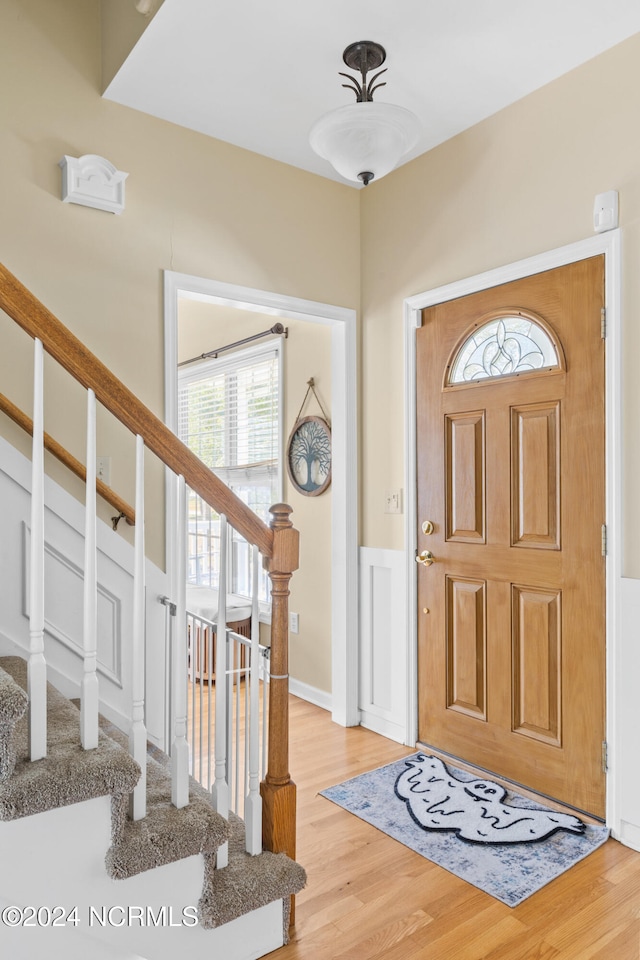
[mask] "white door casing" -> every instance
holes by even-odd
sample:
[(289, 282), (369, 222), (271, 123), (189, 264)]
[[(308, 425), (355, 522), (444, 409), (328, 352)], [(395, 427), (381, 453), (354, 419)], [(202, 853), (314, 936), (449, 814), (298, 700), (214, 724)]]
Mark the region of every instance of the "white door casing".
[[(332, 568), (331, 580), (332, 600), (332, 717), (335, 722), (348, 726), (359, 724), (358, 690), (358, 522), (356, 314), (354, 310), (165, 270), (164, 277), (165, 378), (165, 423), (177, 432), (177, 338), (179, 297), (203, 300), (280, 317), (328, 325), (331, 330), (332, 389), (331, 394), (332, 426)], [(174, 485), (167, 480), (166, 496), (167, 510), (167, 573), (171, 563), (175, 510)]]

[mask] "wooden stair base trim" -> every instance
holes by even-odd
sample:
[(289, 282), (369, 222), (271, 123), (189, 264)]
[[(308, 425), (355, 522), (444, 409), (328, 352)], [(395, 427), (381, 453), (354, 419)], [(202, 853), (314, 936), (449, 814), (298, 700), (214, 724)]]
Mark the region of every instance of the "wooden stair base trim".
[[(290, 859), (295, 860), (296, 852), (296, 801), (297, 791), (296, 784), (291, 780), (283, 784), (274, 784), (265, 780), (260, 783), (260, 792), (263, 803), (263, 816), (262, 820), (263, 838), (263, 848), (274, 853), (285, 853)], [(295, 896), (291, 895), (290, 927), (295, 924)]]

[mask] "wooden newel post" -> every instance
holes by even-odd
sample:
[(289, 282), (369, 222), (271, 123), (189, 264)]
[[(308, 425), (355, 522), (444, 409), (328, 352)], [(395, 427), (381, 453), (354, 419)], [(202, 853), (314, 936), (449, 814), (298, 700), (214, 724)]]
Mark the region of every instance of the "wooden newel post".
[[(299, 534), (290, 521), (291, 507), (286, 504), (277, 504), (271, 508), (273, 537), (273, 554), (263, 562), (271, 580), (272, 613), (269, 703), (269, 731), (267, 773), (260, 787), (263, 804), (263, 845), (265, 849), (277, 853), (283, 852), (295, 860), (296, 844), (296, 785), (290, 778), (288, 747), (289, 740), (288, 613), (289, 581), (299, 562)], [(294, 918), (292, 897), (291, 923)]]

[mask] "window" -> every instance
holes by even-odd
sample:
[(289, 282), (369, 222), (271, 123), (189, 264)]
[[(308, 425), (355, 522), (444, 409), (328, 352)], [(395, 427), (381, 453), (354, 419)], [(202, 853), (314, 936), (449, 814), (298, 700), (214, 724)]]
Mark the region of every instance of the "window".
[(494, 318), (478, 327), (464, 342), (458, 351), (447, 382), (453, 384), (518, 374), (546, 368), (559, 367), (558, 352), (548, 333), (530, 317), (521, 314)]
[[(281, 463), (281, 341), (234, 353), (223, 359), (209, 360), (178, 372), (178, 436), (211, 469), (266, 523), (270, 522), (269, 508), (282, 498)], [(219, 582), (220, 542), (219, 516), (194, 491), (188, 491), (187, 581), (192, 584), (217, 587)], [(251, 547), (236, 531), (230, 531), (228, 582), (232, 593), (247, 596), (251, 593)], [(269, 586), (266, 572), (260, 571), (260, 600), (267, 603)]]

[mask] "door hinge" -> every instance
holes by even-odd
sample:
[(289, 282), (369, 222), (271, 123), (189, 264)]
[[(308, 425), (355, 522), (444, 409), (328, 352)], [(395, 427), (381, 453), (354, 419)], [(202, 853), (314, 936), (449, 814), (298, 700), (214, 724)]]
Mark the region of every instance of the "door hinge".
[(601, 338), (606, 340), (607, 332), (607, 327), (606, 308), (602, 306), (601, 311)]
[(602, 556), (605, 557), (607, 556), (608, 541), (607, 534), (607, 525), (603, 523), (601, 530), (601, 544)]
[(607, 774), (608, 770), (608, 745), (607, 741), (602, 741), (602, 754), (601, 758), (602, 762), (602, 772)]

